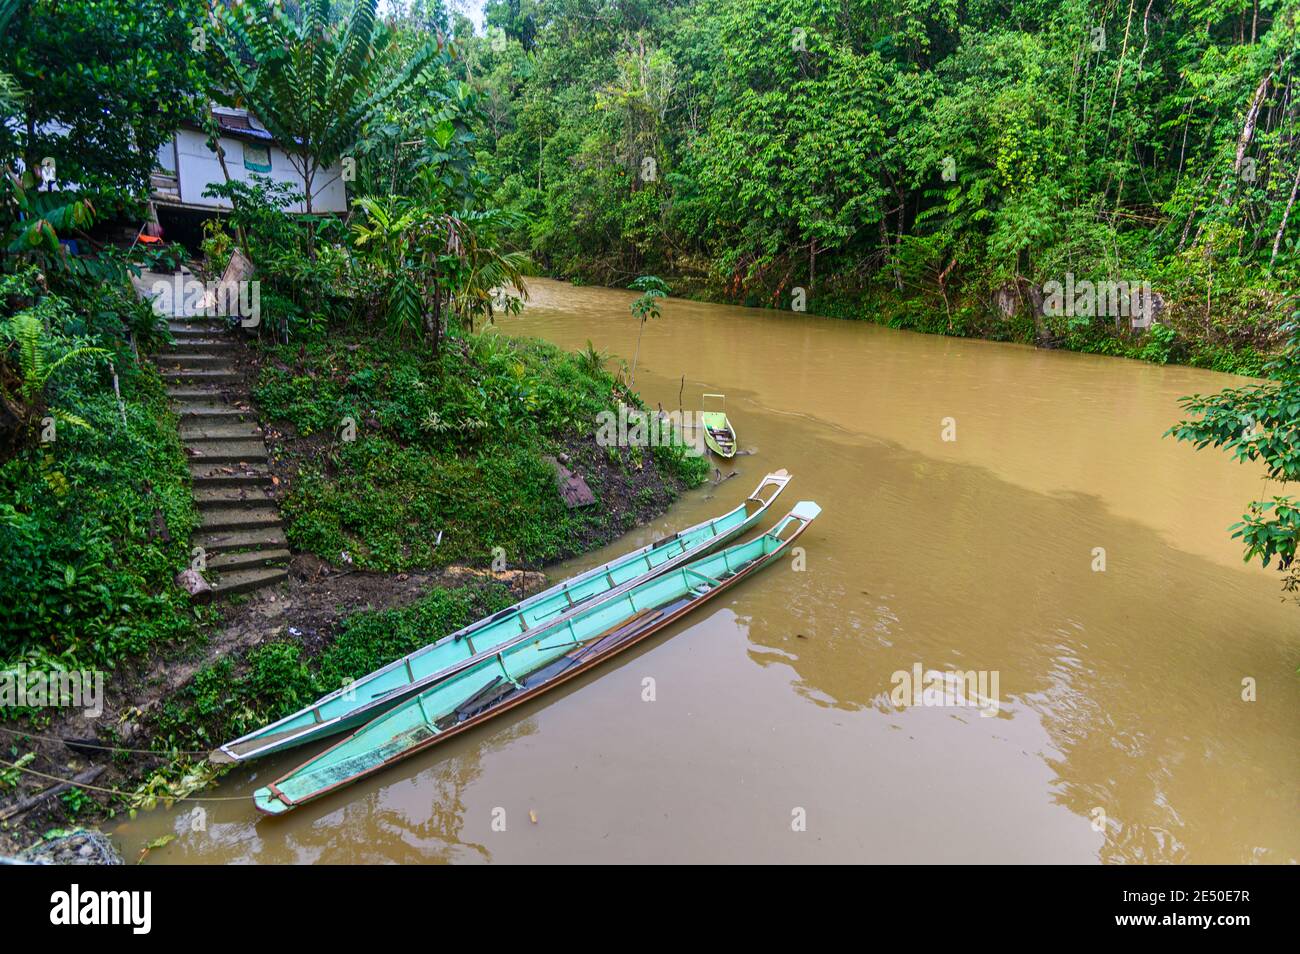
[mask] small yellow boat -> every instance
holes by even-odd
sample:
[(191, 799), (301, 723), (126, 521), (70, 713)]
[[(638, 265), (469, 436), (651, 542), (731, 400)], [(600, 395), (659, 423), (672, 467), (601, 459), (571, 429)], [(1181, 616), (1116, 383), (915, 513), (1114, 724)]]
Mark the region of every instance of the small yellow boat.
[(725, 412), (725, 394), (703, 394), (704, 400), (715, 399), (721, 403), (721, 410), (702, 410), (701, 419), (704, 429), (704, 437), (706, 445), (719, 456), (728, 459), (734, 457), (737, 449), (736, 432)]

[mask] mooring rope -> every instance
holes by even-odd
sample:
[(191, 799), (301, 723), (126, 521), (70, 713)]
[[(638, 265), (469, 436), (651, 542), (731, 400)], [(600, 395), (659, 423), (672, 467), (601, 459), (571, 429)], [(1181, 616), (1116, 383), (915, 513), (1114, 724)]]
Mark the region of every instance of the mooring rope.
[(236, 801), (247, 801), (250, 796), (203, 796), (142, 793), (137, 791), (130, 791), (94, 785), (90, 783), (80, 783), (73, 779), (65, 778), (31, 769), (0, 759), (0, 765), (51, 781), (68, 784), (77, 788), (125, 798), (144, 799), (152, 798), (159, 801), (206, 801), (213, 802)]
[(161, 756), (176, 755), (201, 755), (206, 757), (210, 750), (190, 750), (170, 749), (162, 751), (154, 749), (142, 749), (117, 746), (105, 746), (61, 737), (42, 735), (26, 731), (15, 730), (0, 726), (0, 731), (16, 736), (44, 741), (59, 742), (74, 748), (96, 749), (101, 751), (120, 752)]

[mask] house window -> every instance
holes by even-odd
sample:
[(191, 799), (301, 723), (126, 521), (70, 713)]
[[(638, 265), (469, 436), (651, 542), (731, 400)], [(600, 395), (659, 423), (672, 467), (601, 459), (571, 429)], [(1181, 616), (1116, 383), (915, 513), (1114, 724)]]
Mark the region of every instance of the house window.
[(176, 174), (175, 138), (166, 140), (158, 149), (156, 156), (156, 164), (157, 170), (173, 176)]
[(272, 168), (269, 147), (249, 144), (245, 144), (243, 149), (244, 167), (250, 171), (260, 173), (269, 173)]

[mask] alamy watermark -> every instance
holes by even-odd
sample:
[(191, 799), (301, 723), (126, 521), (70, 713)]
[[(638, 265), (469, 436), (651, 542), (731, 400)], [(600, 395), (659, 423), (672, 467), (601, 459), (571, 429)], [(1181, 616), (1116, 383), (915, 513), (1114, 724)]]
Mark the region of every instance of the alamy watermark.
[(96, 718), (103, 713), (104, 687), (104, 673), (100, 671), (77, 670), (67, 671), (51, 671), (40, 669), (30, 669), (22, 662), (13, 668), (0, 672), (0, 707), (23, 708), (66, 707), (81, 708), (85, 718)]
[(703, 456), (706, 452), (703, 412), (675, 411), (654, 413), (633, 408), (620, 403), (617, 413), (608, 410), (599, 412), (596, 417), (596, 443), (602, 447), (651, 447), (664, 446), (681, 447), (694, 456)]
[(459, 418), (452, 420), (445, 419), (435, 410), (430, 410), (421, 422), (420, 427), (425, 430), (437, 432), (456, 431), (472, 431), (485, 429), (489, 426), (487, 421), (476, 417)]
[(993, 717), (1000, 711), (999, 670), (941, 671), (924, 669), (921, 663), (917, 661), (910, 670), (900, 670), (893, 673), (890, 680), (894, 687), (890, 694), (891, 703), (900, 708), (911, 706), (938, 707), (961, 707), (978, 708), (982, 717)]
[(250, 328), (257, 327), (260, 322), (260, 280), (236, 281), (213, 281), (203, 282), (176, 274), (171, 281), (161, 280), (155, 282), (151, 289), (155, 314), (171, 317), (239, 317), (243, 327)]
[(1074, 273), (1066, 273), (1064, 282), (1052, 280), (1045, 283), (1042, 290), (1044, 295), (1043, 312), (1045, 316), (1083, 317), (1107, 317), (1115, 319), (1128, 318), (1132, 327), (1138, 329), (1149, 327), (1156, 312), (1156, 303), (1150, 282), (1076, 280)]

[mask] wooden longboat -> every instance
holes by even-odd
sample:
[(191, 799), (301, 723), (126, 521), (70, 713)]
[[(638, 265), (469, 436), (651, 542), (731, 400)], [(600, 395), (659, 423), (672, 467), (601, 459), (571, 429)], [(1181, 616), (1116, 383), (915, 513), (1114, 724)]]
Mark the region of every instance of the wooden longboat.
[(209, 760), (217, 765), (249, 760), (359, 727), (428, 685), (453, 675), (487, 651), (508, 645), (544, 627), (567, 618), (593, 600), (619, 592), (702, 555), (753, 527), (767, 511), (792, 477), (783, 469), (767, 474), (750, 495), (730, 511), (586, 571), (429, 644), (321, 698), (289, 716), (220, 746), (210, 754)]
[(544, 627), (407, 699), (324, 751), (253, 794), (257, 809), (269, 814), (282, 814), (411, 756), (537, 696), (582, 673), (657, 632), (780, 557), (821, 511), (815, 503), (801, 500), (771, 531), (600, 598), (578, 613)]

